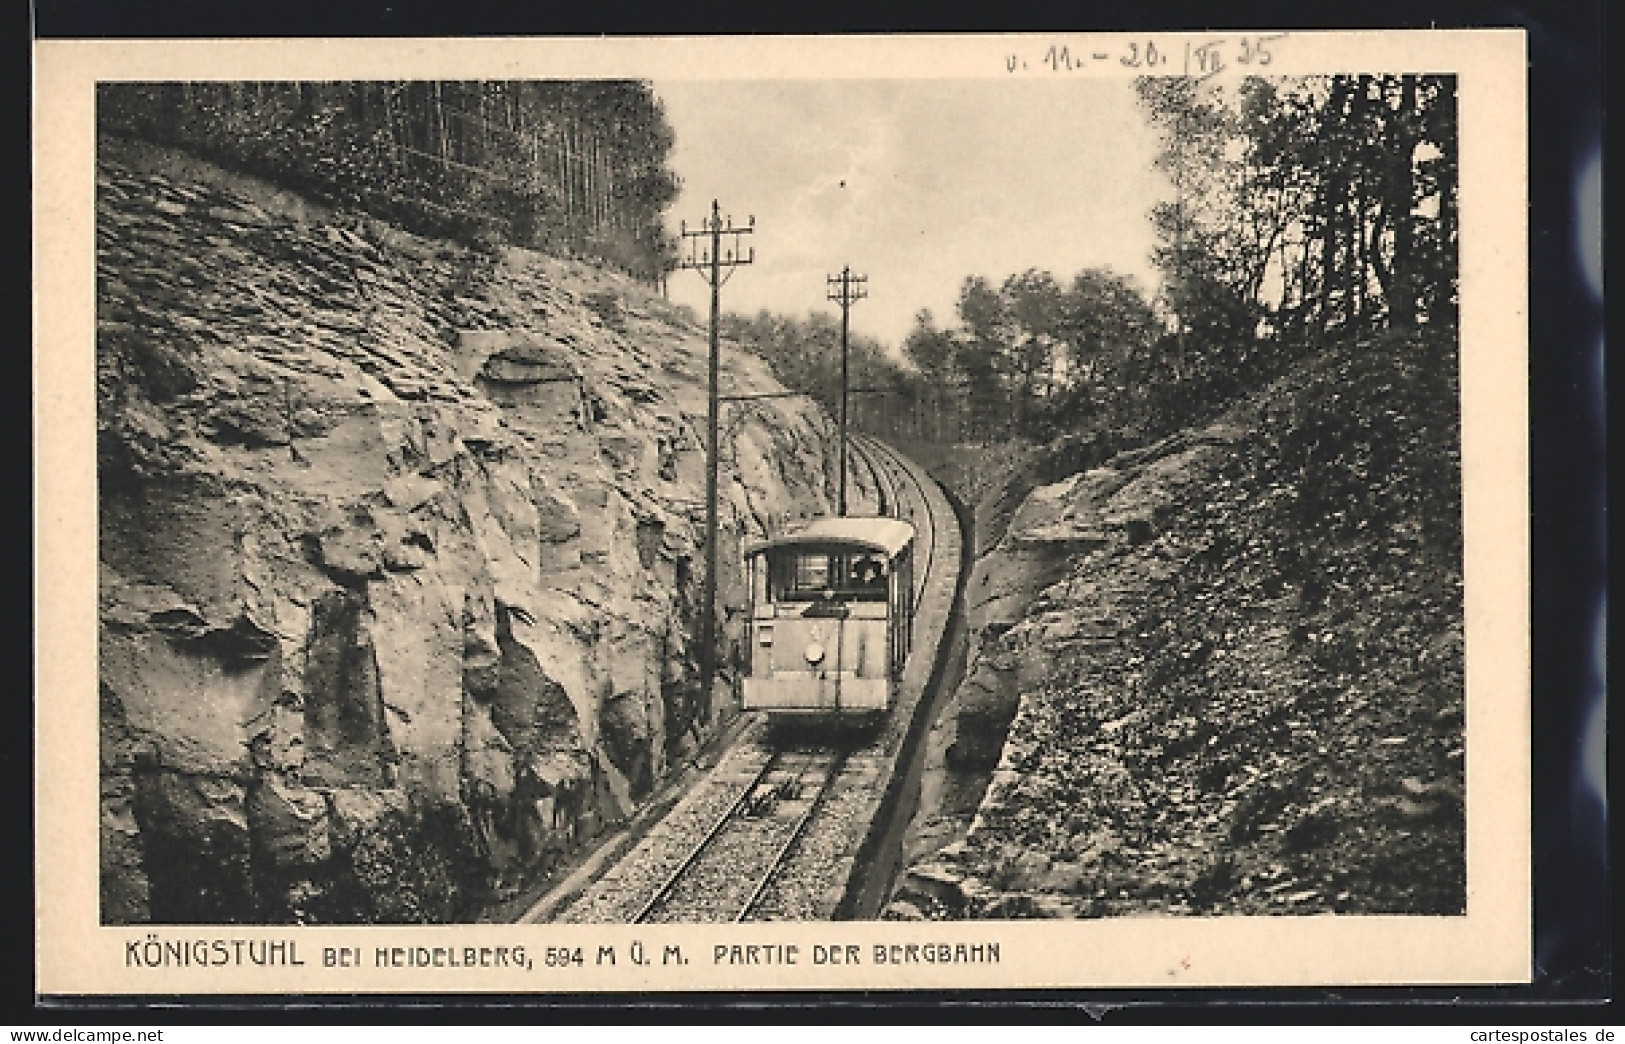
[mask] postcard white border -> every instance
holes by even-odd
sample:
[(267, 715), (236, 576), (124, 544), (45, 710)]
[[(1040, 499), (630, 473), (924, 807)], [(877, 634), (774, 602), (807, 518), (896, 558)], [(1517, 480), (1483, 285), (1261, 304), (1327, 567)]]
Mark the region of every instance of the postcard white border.
[[(1463, 441), (1466, 562), (1468, 911), (1465, 916), (1147, 917), (1075, 922), (852, 923), (706, 927), (515, 925), (380, 928), (105, 928), (98, 924), (98, 827), (94, 394), (94, 85), (112, 80), (612, 77), (667, 78), (989, 78), (1056, 75), (1038, 60), (1053, 42), (1083, 53), (1145, 39), (1176, 55), (1187, 41), (1236, 40), (1238, 33), (1071, 34), (955, 37), (120, 41), (44, 41), (35, 43), (34, 187), (37, 637), (36, 768), (37, 957), (39, 989), (45, 993), (329, 993), (1089, 987), (1512, 983), (1529, 981), (1531, 969), (1528, 536), (1526, 39), (1522, 30), (1293, 33), (1273, 45), (1272, 75), (1339, 72), (1452, 73), (1459, 75)], [(294, 941), (302, 965), (150, 968), (127, 954), (150, 937), (163, 941), (269, 939)], [(532, 968), (377, 967), (377, 948), (494, 947), (524, 945)], [(893, 943), (998, 944), (997, 964), (874, 964), (873, 947)], [(798, 946), (797, 964), (714, 965), (712, 946), (737, 944)], [(815, 945), (862, 946), (860, 966), (812, 963)], [(585, 967), (547, 968), (548, 946), (585, 947)], [(324, 967), (323, 952), (359, 947), (361, 968)], [(1124, 76), (1140, 71), (1103, 63), (1067, 75)], [(616, 964), (594, 963), (600, 945), (616, 949)], [(649, 964), (629, 963), (633, 942), (641, 943)], [(1035, 59), (1011, 73), (1009, 55)], [(678, 946), (686, 963), (660, 959)]]

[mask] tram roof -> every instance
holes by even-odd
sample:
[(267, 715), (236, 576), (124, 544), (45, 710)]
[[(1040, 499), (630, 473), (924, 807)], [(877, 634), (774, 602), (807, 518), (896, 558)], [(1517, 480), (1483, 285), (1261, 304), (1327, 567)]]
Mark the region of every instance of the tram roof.
[(852, 546), (883, 553), (890, 560), (908, 546), (914, 535), (914, 528), (910, 523), (891, 517), (841, 517), (820, 519), (793, 533), (749, 544), (745, 548), (746, 556), (754, 556), (783, 548), (814, 546), (826, 547), (839, 545)]

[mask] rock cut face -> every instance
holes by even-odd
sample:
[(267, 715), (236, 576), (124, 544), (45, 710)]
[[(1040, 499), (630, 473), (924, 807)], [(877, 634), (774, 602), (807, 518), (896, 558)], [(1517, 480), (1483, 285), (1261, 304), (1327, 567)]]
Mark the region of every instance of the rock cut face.
[[(693, 668), (704, 512), (705, 333), (687, 317), (623, 277), (513, 248), (495, 256), (409, 235), (375, 220), (300, 203), (250, 180), (133, 143), (103, 140), (98, 163), (98, 463), (103, 922), (408, 922), (458, 919), (549, 866), (605, 823), (621, 818), (730, 713), (727, 670), (714, 693), (700, 693)], [(739, 542), (828, 510), (828, 421), (798, 399), (753, 404), (728, 417), (723, 448), (719, 663), (728, 664), (744, 615)], [(779, 390), (761, 361), (727, 348), (723, 382), (741, 392)]]

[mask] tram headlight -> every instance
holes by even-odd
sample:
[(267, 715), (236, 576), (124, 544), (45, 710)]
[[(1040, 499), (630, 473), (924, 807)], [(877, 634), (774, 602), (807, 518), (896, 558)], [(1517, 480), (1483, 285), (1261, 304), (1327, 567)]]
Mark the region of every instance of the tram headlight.
[(816, 641), (808, 645), (804, 651), (804, 657), (810, 666), (816, 666), (823, 661), (825, 655), (825, 651), (822, 645)]

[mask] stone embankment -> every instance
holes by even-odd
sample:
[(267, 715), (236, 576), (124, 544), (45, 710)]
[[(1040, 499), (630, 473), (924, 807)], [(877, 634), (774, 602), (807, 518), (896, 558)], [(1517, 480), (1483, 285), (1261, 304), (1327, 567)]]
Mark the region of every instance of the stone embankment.
[[(1152, 913), (1459, 913), (1465, 906), (1463, 767), (1463, 642), (1459, 441), (1453, 344), (1393, 337), (1328, 350), (1213, 422), (1035, 487), (1009, 512), (994, 489), (977, 517), (981, 556), (966, 593), (968, 664), (947, 718), (938, 724), (936, 785), (913, 829), (911, 864), (887, 917), (1086, 917)], [(964, 779), (978, 783), (967, 802)]]
[[(102, 915), (105, 922), (436, 921), (459, 918), (542, 873), (604, 824), (621, 818), (730, 714), (728, 652), (743, 619), (738, 542), (827, 510), (833, 483), (829, 422), (803, 399), (773, 399), (726, 407), (721, 455), (723, 674), (715, 693), (701, 693), (693, 670), (704, 512), (705, 332), (687, 315), (619, 275), (513, 248), (490, 252), (419, 238), (362, 215), (339, 212), (174, 154), (104, 139), (97, 178)], [(724, 346), (724, 392), (780, 391), (758, 358)]]

